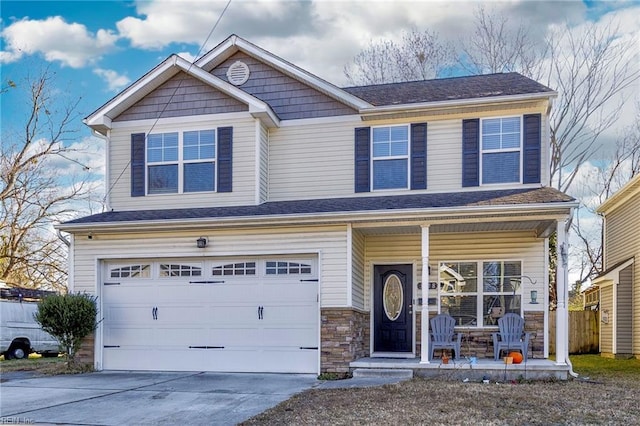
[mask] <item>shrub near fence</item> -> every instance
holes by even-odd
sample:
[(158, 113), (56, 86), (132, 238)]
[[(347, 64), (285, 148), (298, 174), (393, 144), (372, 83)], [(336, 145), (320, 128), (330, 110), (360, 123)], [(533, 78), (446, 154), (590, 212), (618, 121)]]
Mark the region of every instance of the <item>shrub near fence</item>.
[[(569, 311), (569, 354), (599, 353), (599, 320), (598, 311), (588, 310), (583, 311)], [(549, 349), (549, 353), (555, 353), (556, 314), (556, 311), (549, 312), (549, 334), (550, 340)]]

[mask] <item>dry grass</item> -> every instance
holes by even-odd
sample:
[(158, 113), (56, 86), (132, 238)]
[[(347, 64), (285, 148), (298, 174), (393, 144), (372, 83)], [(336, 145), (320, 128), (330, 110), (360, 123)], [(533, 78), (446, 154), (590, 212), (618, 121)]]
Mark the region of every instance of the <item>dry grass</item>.
[(0, 357), (0, 372), (31, 371), (45, 375), (72, 374), (94, 371), (91, 365), (81, 364), (74, 364), (70, 365), (65, 357), (61, 356), (52, 358), (46, 358), (36, 354), (31, 354), (28, 359), (16, 360), (5, 360), (4, 356)]
[[(307, 425), (363, 425), (378, 424), (401, 425), (416, 424), (441, 425), (529, 425), (640, 424), (640, 407), (637, 396), (640, 392), (640, 360), (630, 360), (627, 368), (609, 370), (591, 366), (589, 379), (577, 380), (495, 384), (451, 382), (425, 379), (416, 379), (393, 385), (371, 388), (312, 390), (304, 392), (247, 421), (246, 425), (270, 424)], [(618, 361), (606, 360), (605, 364), (616, 366)]]

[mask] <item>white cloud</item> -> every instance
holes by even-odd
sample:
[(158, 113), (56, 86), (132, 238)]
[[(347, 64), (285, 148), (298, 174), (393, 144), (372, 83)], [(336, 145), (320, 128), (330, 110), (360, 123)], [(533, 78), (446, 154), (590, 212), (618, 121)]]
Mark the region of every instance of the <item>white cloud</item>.
[(8, 63), (17, 61), (25, 55), (42, 54), (47, 61), (60, 61), (63, 65), (75, 68), (79, 68), (95, 61), (113, 48), (118, 38), (113, 32), (101, 29), (95, 35), (88, 31), (84, 25), (76, 23), (68, 23), (59, 15), (42, 20), (31, 20), (27, 18), (15, 22), (5, 28), (1, 34), (4, 40), (5, 50), (0, 53), (0, 63)]
[(118, 91), (122, 89), (128, 85), (132, 81), (125, 75), (119, 75), (116, 71), (107, 69), (97, 68), (92, 71), (104, 80), (108, 85), (108, 91)]
[(197, 58), (196, 56), (189, 52), (178, 52), (177, 55), (188, 61), (193, 63)]

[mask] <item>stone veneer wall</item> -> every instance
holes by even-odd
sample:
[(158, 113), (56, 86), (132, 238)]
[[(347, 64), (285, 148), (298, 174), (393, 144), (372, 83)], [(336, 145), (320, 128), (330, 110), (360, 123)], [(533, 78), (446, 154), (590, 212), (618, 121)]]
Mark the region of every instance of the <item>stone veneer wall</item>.
[[(494, 329), (464, 329), (459, 331), (463, 335), (461, 349), (462, 357), (473, 356), (480, 358), (494, 358), (492, 334), (498, 330)], [(532, 333), (529, 349), (529, 357), (533, 353), (533, 358), (543, 358), (544, 354), (544, 312), (524, 312), (525, 326), (525, 331)], [(416, 312), (416, 356), (420, 358), (421, 348), (421, 312)], [(434, 354), (434, 358), (439, 358), (441, 354), (438, 349)], [(429, 317), (431, 318), (438, 313), (430, 312)]]
[(77, 363), (94, 365), (95, 353), (95, 337), (93, 333), (83, 340), (79, 349), (76, 355), (75, 359)]
[(322, 308), (321, 313), (321, 372), (349, 373), (349, 362), (359, 358), (369, 356), (370, 352), (370, 318), (369, 313), (351, 308)]

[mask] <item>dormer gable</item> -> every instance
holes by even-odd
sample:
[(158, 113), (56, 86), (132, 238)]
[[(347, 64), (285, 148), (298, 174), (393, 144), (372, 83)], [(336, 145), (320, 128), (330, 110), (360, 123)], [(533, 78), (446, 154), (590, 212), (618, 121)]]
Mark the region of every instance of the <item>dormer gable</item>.
[[(103, 134), (112, 127), (111, 123), (121, 115), (140, 102), (146, 97), (178, 75), (183, 74), (208, 86), (216, 92), (220, 92), (227, 97), (247, 106), (247, 110), (255, 117), (260, 119), (269, 127), (278, 126), (280, 121), (267, 104), (225, 81), (203, 70), (179, 56), (174, 54), (157, 66), (87, 117), (83, 122), (96, 131)], [(152, 118), (164, 117), (161, 112), (167, 109), (158, 109)]]
[(373, 106), (360, 98), (298, 67), (259, 47), (236, 35), (232, 35), (204, 55), (193, 64), (222, 78), (221, 69), (225, 73), (229, 66), (236, 62), (233, 57), (238, 54), (237, 58), (252, 58), (262, 64), (260, 72), (264, 72), (266, 67), (276, 72), (281, 76), (285, 76), (346, 106), (356, 111)]

